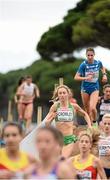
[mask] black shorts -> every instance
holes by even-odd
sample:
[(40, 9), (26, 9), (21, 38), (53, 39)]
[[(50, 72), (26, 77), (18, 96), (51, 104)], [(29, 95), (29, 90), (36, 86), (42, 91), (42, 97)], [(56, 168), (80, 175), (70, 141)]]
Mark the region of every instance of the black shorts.
[(108, 177), (106, 178), (110, 178), (110, 168), (104, 168), (106, 176)]

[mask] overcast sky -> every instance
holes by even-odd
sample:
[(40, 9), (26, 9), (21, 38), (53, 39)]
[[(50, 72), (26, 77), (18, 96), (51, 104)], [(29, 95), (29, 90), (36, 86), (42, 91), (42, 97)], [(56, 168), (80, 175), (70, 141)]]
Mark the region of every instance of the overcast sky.
[[(34, 61), (39, 58), (39, 54), (35, 50), (37, 43), (40, 39), (41, 35), (51, 27), (61, 22), (62, 22), (62, 18), (67, 14), (67, 10), (73, 8), (79, 0), (0, 0), (0, 72), (6, 72), (13, 69), (23, 68), (29, 65)], [(99, 48), (96, 48), (96, 58), (102, 60), (104, 65), (110, 69), (110, 51), (105, 49), (97, 47)], [(85, 57), (85, 51), (80, 52), (82, 53), (76, 53), (76, 56), (82, 55), (80, 56)]]

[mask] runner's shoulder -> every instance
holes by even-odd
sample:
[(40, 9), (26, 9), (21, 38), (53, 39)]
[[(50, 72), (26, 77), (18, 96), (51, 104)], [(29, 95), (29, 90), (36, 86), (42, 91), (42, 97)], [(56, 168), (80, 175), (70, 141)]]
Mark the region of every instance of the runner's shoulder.
[(96, 166), (96, 167), (101, 163), (99, 158), (93, 155), (93, 159), (94, 163)]

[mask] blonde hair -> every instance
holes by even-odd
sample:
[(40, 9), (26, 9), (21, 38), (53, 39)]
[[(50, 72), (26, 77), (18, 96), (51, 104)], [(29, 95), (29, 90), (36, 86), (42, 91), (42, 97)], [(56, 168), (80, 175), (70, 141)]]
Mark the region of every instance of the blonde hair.
[(65, 85), (61, 85), (56, 88), (55, 89), (53, 93), (52, 100), (54, 102), (58, 100), (58, 90), (61, 88), (65, 88), (67, 91), (69, 95), (71, 92), (69, 87)]
[(105, 118), (106, 118), (110, 119), (110, 113), (106, 113), (108, 114), (103, 115), (102, 120)]

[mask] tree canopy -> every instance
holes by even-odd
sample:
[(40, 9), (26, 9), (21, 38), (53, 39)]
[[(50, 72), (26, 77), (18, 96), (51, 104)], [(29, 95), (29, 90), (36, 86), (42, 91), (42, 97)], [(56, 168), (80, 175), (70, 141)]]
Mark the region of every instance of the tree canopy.
[(43, 34), (36, 48), (39, 53), (40, 53), (41, 57), (45, 58), (49, 60), (55, 60), (53, 59), (57, 57), (61, 60), (63, 55), (66, 55), (66, 57), (70, 58), (73, 56), (73, 52), (76, 50), (84, 48), (90, 46), (100, 46), (108, 48), (110, 47), (110, 34), (109, 36), (110, 28), (110, 0), (96, 0), (98, 1), (92, 0), (81, 0), (83, 1), (79, 2), (75, 8), (68, 11), (68, 14), (63, 18), (63, 22), (53, 27), (49, 28), (49, 30)]

